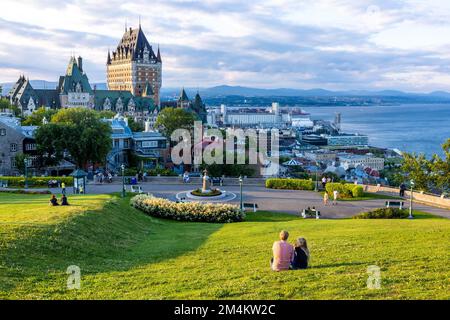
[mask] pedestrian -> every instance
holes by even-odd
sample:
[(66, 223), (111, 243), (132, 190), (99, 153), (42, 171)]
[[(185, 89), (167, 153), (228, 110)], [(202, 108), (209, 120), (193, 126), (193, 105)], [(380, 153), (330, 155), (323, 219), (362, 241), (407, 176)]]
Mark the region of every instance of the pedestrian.
[(334, 190), (333, 193), (333, 205), (337, 205), (337, 201), (339, 193), (337, 190)]
[(400, 186), (400, 194), (399, 192), (400, 197), (404, 197), (405, 195), (406, 186), (403, 182)]
[(322, 185), (323, 189), (325, 189), (327, 181), (327, 179), (324, 175), (324, 177), (322, 177)]
[(325, 206), (329, 205), (328, 204), (329, 196), (327, 192), (324, 193), (323, 201)]
[(61, 185), (62, 190), (62, 194), (65, 195), (66, 193), (66, 186), (64, 182), (62, 182)]

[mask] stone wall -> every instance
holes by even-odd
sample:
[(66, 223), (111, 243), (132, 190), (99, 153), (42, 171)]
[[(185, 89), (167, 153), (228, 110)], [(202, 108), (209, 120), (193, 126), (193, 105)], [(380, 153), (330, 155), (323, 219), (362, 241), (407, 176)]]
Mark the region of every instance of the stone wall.
[[(450, 209), (450, 199), (446, 197), (427, 194), (417, 191), (413, 191), (413, 197), (414, 201), (434, 206), (443, 208)], [(397, 188), (383, 186), (371, 185), (364, 185), (364, 189), (366, 192), (387, 194), (394, 196), (399, 196), (399, 189)], [(405, 192), (405, 196), (408, 200), (410, 197), (410, 191), (406, 190)]]

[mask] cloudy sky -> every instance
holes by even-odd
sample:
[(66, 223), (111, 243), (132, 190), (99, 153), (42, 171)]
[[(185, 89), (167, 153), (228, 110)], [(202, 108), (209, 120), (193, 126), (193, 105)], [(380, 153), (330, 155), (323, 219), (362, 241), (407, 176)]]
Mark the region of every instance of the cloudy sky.
[(334, 90), (361, 89), (396, 89), (421, 92), (439, 90), (450, 90), (450, 0), (386, 0), (382, 1), (348, 0), (278, 0), (260, 1), (228, 0), (206, 1), (172, 0), (132, 1), (100, 0), (1, 0), (0, 5), (0, 82), (14, 81), (23, 73), (33, 79), (56, 81), (65, 68), (72, 53), (84, 57), (84, 68), (92, 82), (105, 82), (105, 63), (108, 48), (114, 49), (123, 35), (126, 20), (129, 26), (136, 27), (141, 14), (142, 27), (149, 40), (155, 47), (160, 43), (163, 61), (163, 87), (203, 87), (223, 84), (273, 88), (287, 87), (308, 89), (317, 87)]

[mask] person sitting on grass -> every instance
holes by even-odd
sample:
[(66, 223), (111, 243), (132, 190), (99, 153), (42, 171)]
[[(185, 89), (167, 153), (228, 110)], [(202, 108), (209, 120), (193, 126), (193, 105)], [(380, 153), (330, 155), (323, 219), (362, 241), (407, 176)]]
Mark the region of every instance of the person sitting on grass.
[(294, 250), (291, 244), (287, 242), (289, 235), (288, 231), (282, 230), (279, 235), (280, 241), (275, 241), (272, 248), (273, 252), (273, 257), (270, 264), (273, 271), (278, 271), (289, 270), (291, 262), (293, 258), (294, 254)]
[(54, 206), (58, 206), (59, 204), (55, 195), (53, 193), (52, 196), (50, 200), (50, 205)]
[(308, 267), (308, 263), (310, 255), (307, 245), (306, 239), (302, 238), (298, 238), (295, 243), (294, 246), (295, 254), (291, 265), (292, 269), (296, 270), (297, 269), (305, 269)]
[(61, 205), (64, 206), (68, 206), (69, 204), (67, 198), (65, 194), (63, 194), (61, 198)]

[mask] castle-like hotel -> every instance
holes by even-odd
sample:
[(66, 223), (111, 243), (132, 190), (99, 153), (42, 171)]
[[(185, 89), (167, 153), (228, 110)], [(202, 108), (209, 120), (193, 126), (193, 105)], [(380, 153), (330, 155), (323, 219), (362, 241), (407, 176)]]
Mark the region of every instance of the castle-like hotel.
[(98, 90), (90, 85), (88, 78), (83, 67), (83, 59), (71, 56), (65, 75), (60, 77), (56, 89), (34, 89), (29, 80), (22, 75), (8, 94), (11, 104), (15, 105), (21, 109), (23, 115), (28, 115), (41, 106), (52, 108), (86, 107), (98, 110), (110, 110), (125, 115), (129, 115), (144, 120), (156, 114), (160, 108), (160, 93), (162, 82), (162, 60), (159, 46), (156, 53), (148, 41), (140, 25), (137, 29), (127, 29), (115, 51), (108, 53), (106, 64), (107, 70), (107, 80), (108, 90)]

